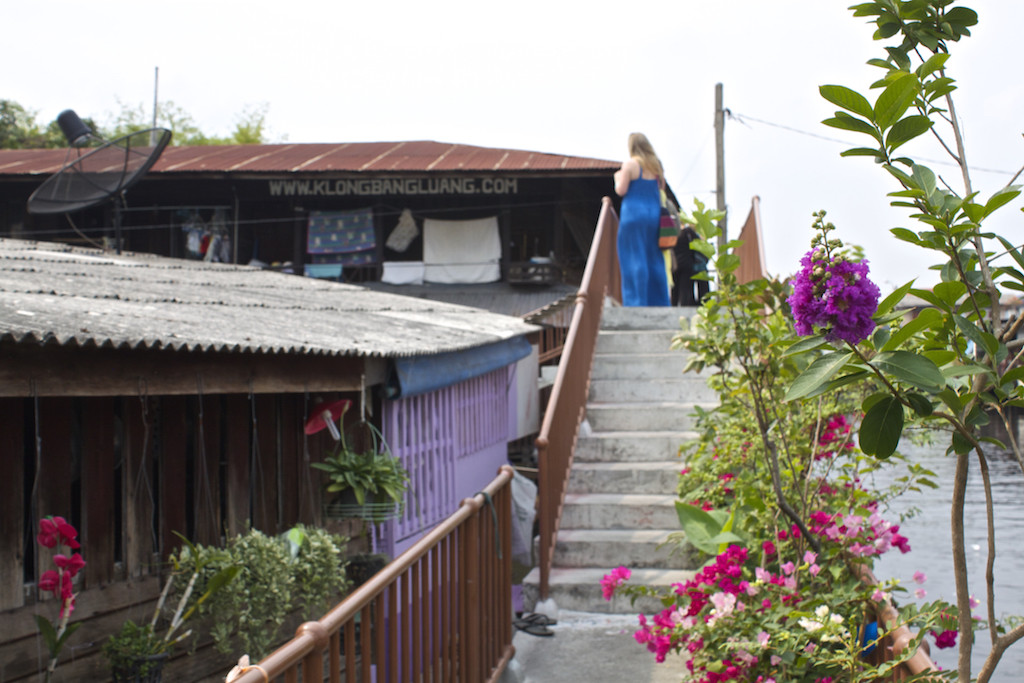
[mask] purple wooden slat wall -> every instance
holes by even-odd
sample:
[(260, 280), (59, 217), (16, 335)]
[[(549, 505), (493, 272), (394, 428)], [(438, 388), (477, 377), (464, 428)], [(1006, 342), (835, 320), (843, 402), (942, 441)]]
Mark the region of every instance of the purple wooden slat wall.
[(507, 462), (508, 416), (511, 381), (514, 377), (514, 365), (427, 394), (385, 402), (383, 413), (383, 433), (390, 448), (410, 474), (410, 486), (403, 514), (398, 519), (378, 525), (375, 541), (376, 551), (395, 555), (452, 513), (462, 499), (473, 495), (491, 480), (499, 467)]

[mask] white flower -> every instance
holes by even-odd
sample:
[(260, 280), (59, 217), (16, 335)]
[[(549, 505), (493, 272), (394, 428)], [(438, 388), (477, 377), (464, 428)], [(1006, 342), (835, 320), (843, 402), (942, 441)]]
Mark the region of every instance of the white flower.
[(822, 628), (824, 624), (816, 620), (805, 618), (800, 618), (797, 623), (810, 633), (814, 633)]

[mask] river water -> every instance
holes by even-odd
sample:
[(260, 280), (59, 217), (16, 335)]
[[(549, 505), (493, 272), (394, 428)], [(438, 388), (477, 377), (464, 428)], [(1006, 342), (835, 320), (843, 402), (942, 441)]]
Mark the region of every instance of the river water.
[[(919, 514), (901, 523), (901, 533), (910, 540), (912, 551), (904, 555), (893, 549), (876, 563), (875, 574), (881, 579), (898, 577), (909, 591), (897, 598), (902, 601), (914, 600), (914, 589), (923, 589), (928, 592), (919, 602), (943, 599), (955, 604), (956, 599), (952, 565), (949, 521), (955, 456), (945, 456), (941, 438), (933, 446), (901, 445), (901, 451), (911, 460), (920, 463), (935, 473), (939, 488), (907, 493), (894, 503), (886, 518), (895, 521), (899, 514), (918, 508)], [(995, 588), (995, 611), (997, 618), (1006, 615), (1024, 615), (1024, 476), (1013, 455), (996, 451), (989, 453), (988, 463), (993, 492), (996, 535)], [(964, 518), (969, 582), (972, 593), (981, 603), (972, 613), (983, 618), (988, 614), (984, 581), (987, 558), (987, 531), (982, 481), (975, 458), (970, 472)], [(1024, 643), (1022, 639), (1005, 653), (992, 680), (999, 683), (1015, 683), (1024, 679)], [(980, 629), (976, 634), (972, 671), (976, 675), (990, 648), (990, 633)], [(957, 648), (938, 650), (932, 641), (932, 658), (945, 669), (956, 669)], [(915, 584), (911, 578), (917, 570), (928, 576), (923, 586)], [(898, 465), (890, 476), (899, 476), (903, 470)], [(880, 476), (875, 484), (882, 485), (888, 483)]]

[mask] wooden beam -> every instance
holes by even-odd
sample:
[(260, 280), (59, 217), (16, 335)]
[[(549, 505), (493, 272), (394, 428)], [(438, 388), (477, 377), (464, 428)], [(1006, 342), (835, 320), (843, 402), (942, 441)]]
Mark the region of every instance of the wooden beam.
[(30, 523), (24, 519), (24, 474), (25, 454), (24, 431), (24, 407), (26, 402), (21, 399), (0, 399), (0, 432), (3, 436), (0, 446), (0, 467), (5, 474), (0, 480), (0, 612), (22, 606), (24, 602), (24, 587), (23, 564), (25, 553), (25, 534), (30, 528)]
[(114, 427), (114, 399), (106, 397), (86, 399), (82, 407), (82, 481), (83, 513), (82, 546), (87, 549), (88, 561), (85, 568), (86, 585), (90, 588), (105, 586), (113, 580), (115, 557), (115, 497), (118, 492), (116, 488), (114, 453), (115, 444)]
[(0, 397), (30, 397), (34, 381), (37, 396), (114, 396), (147, 394), (152, 395), (191, 395), (196, 393), (197, 377), (201, 377), (204, 394), (292, 393), (359, 390), (361, 375), (365, 374), (370, 385), (384, 382), (387, 360), (379, 358), (320, 356), (293, 354), (261, 354), (83, 348), (2, 343), (0, 354), (6, 361), (0, 365)]

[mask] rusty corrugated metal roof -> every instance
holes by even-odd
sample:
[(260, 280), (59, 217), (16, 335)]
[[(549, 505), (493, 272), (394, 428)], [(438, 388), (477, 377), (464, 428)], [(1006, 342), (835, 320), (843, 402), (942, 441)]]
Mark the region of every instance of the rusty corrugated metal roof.
[(143, 254), (120, 254), (54, 243), (0, 239), (0, 341), (68, 346), (284, 354), (397, 358), (463, 350), (528, 334), (538, 329), (520, 319), (464, 306), (373, 291), (365, 288), (239, 266), (173, 259)]
[[(289, 174), (298, 173), (383, 173), (408, 174), (464, 172), (514, 174), (550, 173), (559, 174), (589, 172), (602, 174), (619, 169), (620, 162), (530, 151), (493, 148), (429, 141), (402, 142), (322, 143), (205, 146), (184, 146), (167, 148), (151, 172), (156, 174), (217, 173)], [(53, 174), (68, 161), (67, 149), (48, 150), (0, 150), (0, 176)]]

